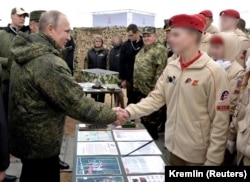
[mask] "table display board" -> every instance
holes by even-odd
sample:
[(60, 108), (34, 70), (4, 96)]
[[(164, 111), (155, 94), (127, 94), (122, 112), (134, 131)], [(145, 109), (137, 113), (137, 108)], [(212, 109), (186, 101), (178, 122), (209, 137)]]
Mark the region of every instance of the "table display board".
[(109, 127), (105, 129), (88, 129), (82, 130), (79, 124), (76, 131), (76, 147), (74, 161), (73, 182), (165, 182), (164, 172), (165, 164), (163, 160), (161, 152), (145, 128), (121, 128)]

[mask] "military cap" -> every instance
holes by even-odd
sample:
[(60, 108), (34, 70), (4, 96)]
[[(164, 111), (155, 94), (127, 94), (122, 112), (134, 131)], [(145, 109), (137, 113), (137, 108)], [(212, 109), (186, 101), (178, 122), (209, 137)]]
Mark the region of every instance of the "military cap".
[(213, 16), (212, 11), (208, 10), (204, 10), (199, 13), (200, 14), (201, 14), (205, 16), (206, 17), (212, 18)]
[(31, 12), (30, 13), (30, 21), (39, 21), (40, 18), (42, 14), (43, 13), (47, 11), (43, 10), (36, 10)]
[(149, 34), (156, 33), (156, 28), (151, 26), (146, 26), (148, 27), (144, 27), (142, 31), (142, 34)]
[(11, 10), (11, 15), (17, 14), (18, 15), (24, 15), (28, 17), (29, 17), (29, 13), (27, 13), (24, 9), (19, 7), (16, 7)]
[(234, 18), (239, 19), (240, 17), (240, 13), (236, 10), (232, 9), (229, 9), (221, 11), (219, 15), (221, 16), (225, 16)]
[(180, 15), (176, 15), (171, 18), (170, 17), (169, 25), (171, 28), (180, 27), (189, 28), (203, 32), (205, 28), (205, 24), (202, 19), (198, 17), (195, 15), (179, 14)]

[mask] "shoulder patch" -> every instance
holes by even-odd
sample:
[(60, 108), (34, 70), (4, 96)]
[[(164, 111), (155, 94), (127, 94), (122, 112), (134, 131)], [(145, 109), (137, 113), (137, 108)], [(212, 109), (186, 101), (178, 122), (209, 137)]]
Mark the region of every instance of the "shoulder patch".
[(219, 102), (221, 102), (225, 101), (229, 99), (229, 92), (230, 91), (226, 90), (224, 91), (223, 91), (219, 99)]

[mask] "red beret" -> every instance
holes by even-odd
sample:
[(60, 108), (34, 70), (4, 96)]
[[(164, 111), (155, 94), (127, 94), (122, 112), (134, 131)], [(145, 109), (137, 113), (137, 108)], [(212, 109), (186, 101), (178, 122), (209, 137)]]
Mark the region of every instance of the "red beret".
[(189, 28), (197, 30), (201, 32), (203, 32), (205, 27), (205, 24), (202, 19), (194, 15), (180, 14), (178, 15), (176, 15), (171, 18), (170, 17), (169, 25), (171, 28), (178, 27), (182, 27)]
[(240, 13), (237, 11), (232, 9), (228, 9), (220, 12), (220, 16), (226, 16), (239, 19), (240, 17)]
[(204, 10), (199, 13), (200, 14), (201, 14), (205, 16), (205, 17), (209, 17), (212, 18), (213, 16), (212, 12), (209, 10)]
[(215, 35), (211, 37), (210, 42), (210, 43), (215, 44), (224, 44), (224, 43), (223, 39), (219, 36), (217, 35)]
[(203, 21), (204, 24), (206, 24), (206, 20), (207, 21), (205, 16), (202, 14), (196, 14), (193, 16), (195, 16)]

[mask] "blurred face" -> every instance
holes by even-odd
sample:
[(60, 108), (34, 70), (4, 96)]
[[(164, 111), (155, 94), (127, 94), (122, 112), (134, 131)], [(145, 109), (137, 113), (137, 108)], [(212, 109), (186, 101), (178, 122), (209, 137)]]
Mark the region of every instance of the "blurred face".
[(123, 43), (122, 42), (120, 37), (113, 37), (112, 41), (112, 45), (115, 46), (119, 46)]
[(51, 24), (48, 25), (47, 28), (48, 31), (50, 36), (55, 40), (57, 48), (64, 48), (66, 44), (70, 39), (70, 26), (69, 22), (65, 16), (61, 15), (58, 26), (57, 27)]
[(39, 29), (39, 22), (37, 21), (31, 21), (29, 25), (31, 32), (32, 33), (38, 33)]
[(97, 37), (94, 41), (94, 47), (97, 48), (101, 48), (102, 46), (102, 40), (98, 38)]
[(143, 34), (143, 41), (145, 46), (150, 46), (156, 42), (157, 38), (156, 34)]
[(21, 15), (13, 14), (15, 15), (11, 15), (12, 25), (12, 26), (20, 28), (24, 26), (26, 15)]
[(133, 31), (129, 31), (127, 32), (128, 38), (130, 41), (134, 41), (138, 40), (139, 34), (139, 32), (133, 33)]
[(221, 16), (220, 19), (220, 27), (221, 31), (226, 31), (235, 30), (237, 28), (238, 20), (234, 18), (223, 16)]
[(213, 21), (211, 18), (207, 17), (206, 18), (206, 24), (205, 29), (206, 29), (210, 26)]
[(171, 31), (165, 31), (165, 39), (168, 43), (169, 42), (170, 32)]
[(179, 54), (177, 55), (182, 55), (182, 53), (188, 49), (189, 49), (190, 45), (198, 44), (197, 43), (197, 35), (189, 30), (184, 28), (173, 28), (172, 27), (171, 32), (169, 39), (169, 42), (174, 53)]
[(209, 53), (210, 56), (215, 60), (223, 60), (224, 58), (224, 46), (221, 44), (212, 44), (214, 43), (210, 44)]

